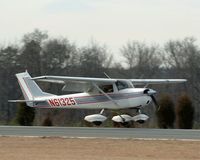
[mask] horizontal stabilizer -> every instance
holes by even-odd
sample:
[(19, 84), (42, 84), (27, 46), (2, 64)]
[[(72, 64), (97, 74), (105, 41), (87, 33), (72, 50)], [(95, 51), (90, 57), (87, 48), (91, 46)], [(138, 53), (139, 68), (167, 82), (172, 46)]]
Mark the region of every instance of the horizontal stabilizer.
[(45, 102), (45, 100), (8, 100), (8, 102), (13, 103), (20, 103), (33, 102)]

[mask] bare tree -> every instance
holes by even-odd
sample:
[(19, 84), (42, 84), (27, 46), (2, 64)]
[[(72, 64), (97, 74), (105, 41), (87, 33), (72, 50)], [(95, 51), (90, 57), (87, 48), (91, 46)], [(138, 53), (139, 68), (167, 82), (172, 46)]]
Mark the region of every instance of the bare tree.
[(43, 72), (47, 73), (51, 72), (51, 74), (59, 71), (59, 74), (63, 69), (67, 70), (71, 70), (70, 69), (69, 67), (77, 63), (78, 59), (77, 50), (75, 45), (70, 43), (67, 39), (50, 39), (44, 43), (42, 50), (42, 64)]
[(40, 44), (46, 39), (48, 38), (48, 35), (46, 31), (42, 31), (38, 29), (35, 29), (33, 32), (29, 33), (28, 33), (24, 35), (22, 41), (24, 41), (22, 42), (26, 44), (27, 43), (31, 43), (29, 42), (34, 41)]
[(175, 73), (176, 77), (184, 78), (188, 79), (188, 83), (187, 84), (189, 93), (192, 98), (193, 99), (196, 112), (195, 119), (200, 122), (200, 111), (199, 107), (200, 103), (200, 83), (199, 78), (200, 80), (200, 50), (197, 44), (195, 39), (191, 37), (181, 40), (173, 41), (169, 41), (165, 46), (165, 60), (166, 66), (168, 66), (171, 71), (174, 70), (174, 75)]
[(97, 76), (101, 76), (105, 69), (110, 67), (112, 60), (112, 55), (109, 54), (107, 49), (105, 46), (101, 46), (96, 43), (91, 43), (91, 45), (86, 47), (82, 47), (80, 50), (80, 61), (81, 71), (84, 75), (91, 76), (89, 75)]
[(33, 32), (25, 34), (22, 39), (23, 45), (21, 49), (20, 54), (18, 61), (20, 62), (21, 68), (23, 70), (27, 69), (28, 70), (33, 74), (31, 75), (40, 75), (41, 73), (41, 56), (42, 44), (44, 40), (48, 38), (48, 36), (46, 32), (35, 29)]
[(158, 46), (148, 46), (144, 43), (141, 43), (137, 41), (131, 41), (133, 42), (129, 42), (121, 49), (121, 53), (125, 60), (125, 62), (128, 67), (129, 72), (129, 76), (132, 75), (132, 77), (138, 77), (142, 78), (144, 77), (148, 77), (148, 78), (153, 76), (159, 68), (161, 64), (161, 61), (159, 57), (160, 53)]
[(9, 122), (13, 116), (16, 110), (16, 109), (12, 107), (14, 105), (9, 103), (8, 104), (8, 99), (16, 98), (17, 93), (18, 94), (17, 90), (16, 92), (13, 92), (13, 90), (16, 90), (17, 83), (15, 78), (14, 75), (19, 68), (18, 55), (18, 47), (15, 45), (9, 45), (11, 46), (3, 47), (0, 50), (0, 86), (1, 90), (0, 95), (0, 112), (1, 110), (0, 117), (4, 120), (6, 120), (6, 123), (10, 123)]

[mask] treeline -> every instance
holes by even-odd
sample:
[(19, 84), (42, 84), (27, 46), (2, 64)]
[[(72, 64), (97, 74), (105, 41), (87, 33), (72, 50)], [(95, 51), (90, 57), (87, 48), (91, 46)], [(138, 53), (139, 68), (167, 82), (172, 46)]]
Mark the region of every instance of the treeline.
[[(130, 41), (119, 49), (119, 54), (112, 53), (106, 46), (93, 42), (85, 46), (80, 47), (70, 41), (66, 38), (52, 38), (45, 32), (35, 29), (32, 33), (28, 33), (23, 36), (21, 41), (16, 44), (8, 45), (0, 45), (0, 89), (0, 122), (3, 124), (9, 124), (14, 123), (17, 110), (17, 105), (8, 103), (8, 99), (21, 99), (23, 98), (16, 79), (14, 75), (19, 72), (27, 70), (32, 76), (47, 75), (91, 76), (92, 77), (105, 77), (104, 72), (106, 72), (111, 78), (184, 78), (188, 79), (187, 84), (173, 85), (166, 85), (148, 86), (155, 88), (160, 93), (168, 93), (171, 97), (173, 102), (178, 103), (176, 99), (184, 92), (189, 96), (195, 109), (194, 122), (195, 126), (199, 128), (200, 118), (200, 111), (199, 107), (200, 101), (200, 69), (200, 49), (196, 40), (191, 37), (180, 40), (167, 41), (163, 46), (155, 45), (148, 45), (144, 42)], [(79, 125), (83, 125), (82, 118), (89, 113), (95, 113), (98, 111), (78, 110), (56, 110), (38, 109), (35, 111), (36, 115), (33, 123), (40, 126), (45, 119), (50, 117), (53, 119), (54, 125), (70, 125), (74, 124)], [(42, 88), (49, 92), (58, 94), (62, 94), (62, 86), (56, 86), (52, 84), (41, 84)], [(156, 126), (156, 120), (154, 117), (154, 111), (152, 105), (144, 110), (146, 113), (150, 114), (151, 120), (148, 124), (148, 126)]]

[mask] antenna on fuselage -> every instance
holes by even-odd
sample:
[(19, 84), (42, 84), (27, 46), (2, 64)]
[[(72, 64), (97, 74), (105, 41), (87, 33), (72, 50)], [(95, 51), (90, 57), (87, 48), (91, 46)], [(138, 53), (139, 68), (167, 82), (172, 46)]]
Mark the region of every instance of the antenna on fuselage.
[(105, 72), (104, 71), (104, 75), (108, 78), (111, 79), (109, 75)]

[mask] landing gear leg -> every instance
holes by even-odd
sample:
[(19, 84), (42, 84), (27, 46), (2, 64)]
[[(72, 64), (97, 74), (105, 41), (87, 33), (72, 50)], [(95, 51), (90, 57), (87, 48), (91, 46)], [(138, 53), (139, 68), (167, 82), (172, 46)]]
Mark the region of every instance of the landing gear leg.
[(137, 114), (141, 114), (141, 110), (139, 108), (136, 110)]
[(106, 109), (102, 109), (99, 114), (101, 114), (102, 115), (105, 110)]

